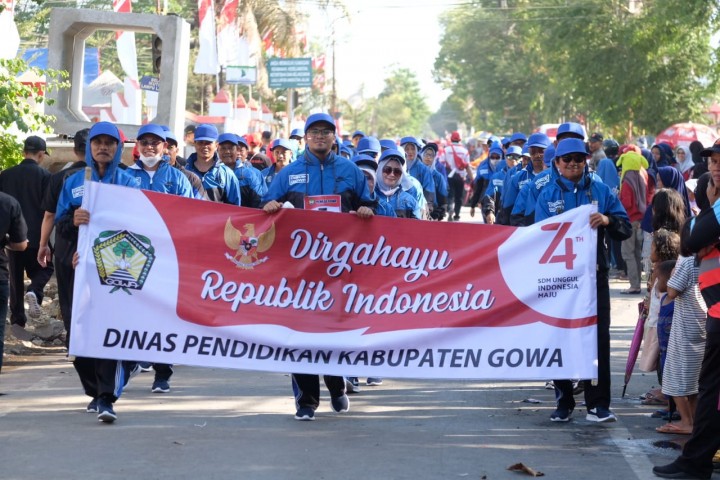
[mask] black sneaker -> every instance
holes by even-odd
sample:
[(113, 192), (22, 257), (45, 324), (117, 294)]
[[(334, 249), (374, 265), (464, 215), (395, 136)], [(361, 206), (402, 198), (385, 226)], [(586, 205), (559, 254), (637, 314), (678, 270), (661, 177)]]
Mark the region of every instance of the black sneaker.
[(712, 477), (710, 475), (706, 476), (700, 476), (689, 473), (683, 470), (673, 462), (667, 465), (661, 466), (657, 466), (653, 468), (653, 473), (658, 477), (664, 478), (685, 479), (709, 479)]
[(155, 380), (153, 383), (151, 390), (152, 393), (168, 393), (170, 390), (170, 386), (168, 381), (166, 380)]
[(555, 411), (551, 414), (550, 419), (553, 422), (568, 422), (570, 419), (571, 414), (572, 416), (573, 409), (558, 406)]
[(97, 405), (98, 416), (98, 420), (107, 423), (112, 423), (118, 418), (113, 408), (112, 403), (102, 398), (98, 398)]
[(615, 422), (617, 419), (613, 412), (606, 408), (602, 407), (597, 407), (592, 409), (588, 409), (586, 420), (588, 421), (600, 423), (611, 422)]
[(315, 419), (314, 414), (314, 410), (309, 407), (302, 407), (297, 410), (294, 419), (301, 421), (312, 421)]
[(333, 411), (337, 413), (344, 413), (349, 411), (349, 399), (347, 395), (344, 394), (338, 397), (331, 397), (331, 406)]
[(87, 413), (98, 413), (97, 398), (95, 398), (87, 405), (86, 410)]

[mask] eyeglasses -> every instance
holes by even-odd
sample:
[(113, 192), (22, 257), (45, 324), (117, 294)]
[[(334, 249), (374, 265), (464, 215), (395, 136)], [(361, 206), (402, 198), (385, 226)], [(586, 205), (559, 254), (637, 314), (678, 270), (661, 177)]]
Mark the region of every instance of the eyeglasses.
[(312, 137), (321, 138), (330, 136), (334, 134), (334, 131), (329, 129), (324, 130), (316, 129), (310, 129), (312, 130), (308, 130), (307, 134)]
[(559, 157), (560, 158), (562, 162), (567, 163), (565, 164), (572, 162), (580, 164), (580, 163), (584, 163), (586, 160), (586, 156), (582, 154), (576, 154), (572, 155), (567, 155)]
[(400, 176), (403, 174), (403, 169), (399, 168), (387, 166), (383, 168), (382, 172), (387, 175), (391, 175)]
[(156, 147), (162, 143), (164, 143), (160, 140), (146, 140), (142, 139), (144, 140), (138, 140), (139, 145), (145, 147), (149, 146)]

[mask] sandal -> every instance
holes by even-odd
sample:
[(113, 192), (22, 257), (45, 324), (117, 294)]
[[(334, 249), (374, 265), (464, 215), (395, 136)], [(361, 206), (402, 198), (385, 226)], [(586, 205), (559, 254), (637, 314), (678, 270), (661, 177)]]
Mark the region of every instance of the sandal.
[(677, 425), (672, 423), (669, 423), (656, 428), (656, 431), (659, 433), (671, 434), (682, 435), (691, 435), (692, 431), (685, 430)]
[(645, 395), (645, 399), (640, 402), (644, 405), (663, 406), (667, 406), (668, 402), (667, 398), (664, 394), (660, 393), (659, 395), (655, 395), (651, 392), (649, 392)]

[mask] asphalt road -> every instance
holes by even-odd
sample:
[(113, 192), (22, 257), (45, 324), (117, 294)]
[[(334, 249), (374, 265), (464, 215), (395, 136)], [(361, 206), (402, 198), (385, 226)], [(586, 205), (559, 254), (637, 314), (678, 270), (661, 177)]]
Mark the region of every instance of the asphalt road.
[(99, 423), (95, 415), (84, 412), (87, 402), (71, 363), (61, 354), (24, 357), (4, 365), (0, 384), (0, 478), (5, 479), (292, 479), (502, 479), (529, 478), (526, 474), (510, 472), (506, 468), (518, 462), (544, 473), (547, 479), (652, 479), (651, 466), (670, 462), (678, 450), (657, 447), (655, 442), (682, 442), (682, 438), (654, 432), (663, 421), (649, 417), (656, 407), (644, 406), (637, 397), (656, 384), (655, 374), (634, 373), (625, 399), (620, 398), (628, 346), (635, 326), (639, 296), (629, 298), (618, 294), (628, 283), (613, 282), (612, 341), (613, 403), (619, 422), (600, 425), (586, 422), (579, 406), (571, 422), (559, 425), (548, 420), (554, 406), (553, 392), (536, 382), (427, 381), (386, 379), (383, 386), (363, 387), (361, 394), (351, 396), (351, 411), (342, 415), (331, 412), (326, 390), (315, 422), (295, 422), (289, 375), (177, 366), (170, 394), (151, 394), (152, 373), (143, 373), (133, 379), (116, 406), (118, 421), (111, 425)]

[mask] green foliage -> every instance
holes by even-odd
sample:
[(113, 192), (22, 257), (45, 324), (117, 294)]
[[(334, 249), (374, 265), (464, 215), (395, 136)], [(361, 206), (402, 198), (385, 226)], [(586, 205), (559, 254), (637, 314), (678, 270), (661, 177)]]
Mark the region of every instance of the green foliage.
[(346, 130), (351, 131), (358, 129), (381, 138), (390, 138), (410, 135), (417, 136), (433, 136), (428, 124), (428, 120), (431, 112), (414, 73), (408, 69), (399, 68), (392, 71), (386, 79), (384, 89), (377, 97), (365, 101), (354, 108), (348, 103), (342, 103), (346, 125)]
[(473, 103), (473, 109), (459, 109), (457, 120), (494, 131), (529, 130), (537, 125), (565, 120), (577, 120), (623, 138), (644, 131), (655, 133), (670, 124), (681, 121), (705, 121), (701, 112), (715, 100), (719, 69), (716, 54), (710, 44), (710, 37), (718, 31), (718, 2), (703, 0), (656, 0), (652, 2), (636, 2), (640, 10), (630, 12), (628, 0), (518, 0), (507, 2), (507, 8), (499, 8), (496, 1), (481, 1), (471, 6), (455, 7), (442, 17), (444, 33), (435, 67), (435, 77), (453, 91), (453, 96)]
[[(10, 60), (0, 60), (0, 168), (7, 168), (18, 163), (22, 160), (22, 145), (19, 138), (11, 132), (15, 131), (21, 134), (28, 134), (32, 132), (50, 132), (49, 122), (53, 120), (51, 116), (36, 112), (32, 105), (44, 103), (50, 104), (51, 100), (45, 98), (44, 93), (52, 89), (65, 88), (70, 85), (63, 80), (67, 77), (67, 73), (62, 71), (44, 70), (29, 67), (22, 59), (12, 59)], [(41, 91), (40, 86), (23, 84), (16, 78), (25, 71), (38, 77), (45, 76), (46, 84)]]

